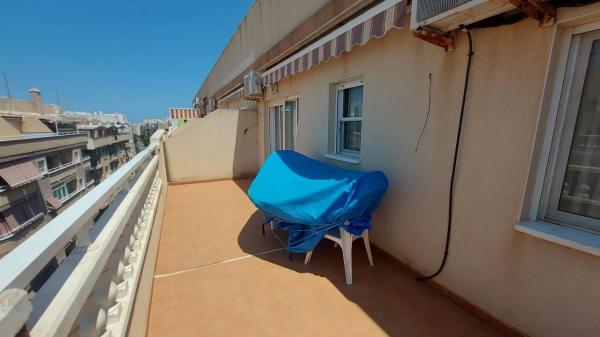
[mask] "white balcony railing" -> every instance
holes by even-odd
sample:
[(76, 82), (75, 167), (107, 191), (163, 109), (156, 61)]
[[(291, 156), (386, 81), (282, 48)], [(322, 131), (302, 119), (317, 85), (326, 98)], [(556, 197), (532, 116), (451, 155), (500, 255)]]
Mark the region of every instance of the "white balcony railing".
[(44, 212), (40, 212), (21, 224), (17, 227), (11, 230), (10, 232), (0, 235), (0, 242), (4, 241), (12, 237), (24, 229), (44, 216)]
[(58, 166), (43, 172), (44, 175), (49, 174), (55, 173), (67, 168), (84, 162), (90, 159), (90, 157), (88, 156), (83, 158), (82, 158), (79, 160), (75, 160), (68, 163), (62, 164)]
[[(158, 173), (158, 156), (154, 155), (158, 143), (154, 142), (149, 148), (141, 152), (122, 167), (0, 260), (0, 336), (13, 336), (21, 331), (35, 337), (76, 335), (85, 336), (125, 336), (133, 305), (162, 183)], [(36, 293), (32, 291), (27, 295), (32, 280), (40, 273), (52, 258), (65, 256), (65, 247), (76, 238), (76, 247), (62, 262)], [(101, 209), (105, 210), (95, 222), (93, 220)]]

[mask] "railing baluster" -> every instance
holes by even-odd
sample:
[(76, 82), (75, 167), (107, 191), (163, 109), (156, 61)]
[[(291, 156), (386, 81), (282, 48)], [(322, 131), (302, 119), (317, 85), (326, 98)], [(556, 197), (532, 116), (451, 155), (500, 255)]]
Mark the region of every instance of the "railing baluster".
[[(59, 215), (0, 261), (0, 303), (0, 335), (15, 336), (23, 328), (26, 321), (32, 336), (39, 337), (62, 335), (94, 337), (99, 336), (123, 337), (126, 333), (148, 241), (161, 187), (161, 181), (158, 174), (158, 158), (151, 153), (157, 149), (160, 136), (154, 137), (151, 146), (136, 157)], [(56, 257), (63, 262), (36, 294), (30, 294), (20, 289), (25, 305), (29, 306), (28, 310), (15, 310), (5, 305), (4, 294), (15, 288), (27, 289), (32, 279), (47, 263), (48, 259)], [(76, 249), (66, 257), (64, 247), (75, 237)], [(93, 220), (100, 210), (109, 206), (96, 225)], [(15, 331), (8, 329), (4, 319), (9, 316), (13, 317), (10, 321)], [(29, 299), (30, 295), (35, 295), (31, 303)]]
[(77, 234), (76, 239), (76, 245), (78, 249), (82, 249), (83, 250), (87, 248), (91, 243), (90, 233), (90, 229), (93, 225), (94, 224), (93, 219), (90, 219), (80, 230)]
[(0, 293), (0, 335), (5, 336), (27, 336), (28, 334), (25, 324), (32, 310), (32, 305), (29, 300), (27, 292), (20, 289), (10, 289)]
[(95, 337), (100, 336), (104, 333), (106, 325), (106, 311), (97, 304), (95, 296), (92, 293), (87, 299), (83, 307), (78, 321), (79, 325), (79, 332), (81, 336), (91, 337)]

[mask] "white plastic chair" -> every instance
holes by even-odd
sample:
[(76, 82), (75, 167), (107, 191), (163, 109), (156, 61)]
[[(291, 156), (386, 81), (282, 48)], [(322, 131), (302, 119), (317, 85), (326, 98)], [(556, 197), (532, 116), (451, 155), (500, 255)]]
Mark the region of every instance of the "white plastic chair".
[[(335, 236), (327, 234), (324, 237), (334, 242), (336, 246), (339, 245), (342, 249), (345, 273), (346, 283), (351, 286), (352, 282), (352, 242), (358, 238), (362, 237), (365, 247), (370, 265), (372, 266), (374, 265), (369, 241), (368, 230), (365, 229), (362, 234), (363, 235), (358, 236), (348, 233), (344, 228), (340, 227), (340, 236), (339, 238)], [(313, 251), (309, 251), (306, 255), (304, 263), (307, 264), (310, 262), (312, 255)]]

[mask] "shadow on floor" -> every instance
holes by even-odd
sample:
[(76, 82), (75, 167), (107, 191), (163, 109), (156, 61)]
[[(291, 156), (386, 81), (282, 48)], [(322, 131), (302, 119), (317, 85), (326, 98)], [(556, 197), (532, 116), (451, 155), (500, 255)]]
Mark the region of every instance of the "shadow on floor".
[[(304, 254), (293, 254), (293, 259), (289, 261), (289, 253), (284, 250), (256, 256), (263, 260), (298, 273), (308, 273), (325, 278), (330, 282), (350, 301), (357, 305), (388, 334), (392, 336), (500, 336), (497, 331), (426, 285), (416, 282), (413, 274), (381, 255), (374, 253), (374, 267), (370, 266), (362, 240), (354, 240), (353, 259), (353, 285), (346, 285), (345, 280), (341, 249), (334, 247), (330, 240), (322, 240), (314, 251), (310, 264), (304, 265)], [(244, 252), (251, 254), (254, 246), (246, 246), (246, 242), (256, 242), (256, 238), (262, 236), (261, 227), (263, 216), (259, 210), (250, 216), (238, 237), (238, 243)], [(285, 232), (281, 231), (272, 232), (267, 228), (264, 240), (270, 240), (275, 233), (285, 242)]]

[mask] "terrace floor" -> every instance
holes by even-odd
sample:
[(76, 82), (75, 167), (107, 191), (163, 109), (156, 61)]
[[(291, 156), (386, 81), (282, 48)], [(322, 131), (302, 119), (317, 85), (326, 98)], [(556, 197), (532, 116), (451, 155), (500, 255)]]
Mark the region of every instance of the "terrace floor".
[(270, 233), (263, 237), (260, 228), (262, 217), (245, 195), (251, 180), (223, 181), (169, 186), (153, 286), (147, 336), (335, 336), (500, 336), (499, 332), (466, 311), (436, 291), (414, 280), (414, 275), (381, 255), (374, 254), (375, 267), (369, 267), (363, 245), (357, 241), (353, 255), (354, 285), (345, 285), (341, 251), (324, 239), (317, 248), (309, 265), (303, 265), (303, 256), (297, 254), (291, 262), (287, 253), (282, 250), (280, 242)]

